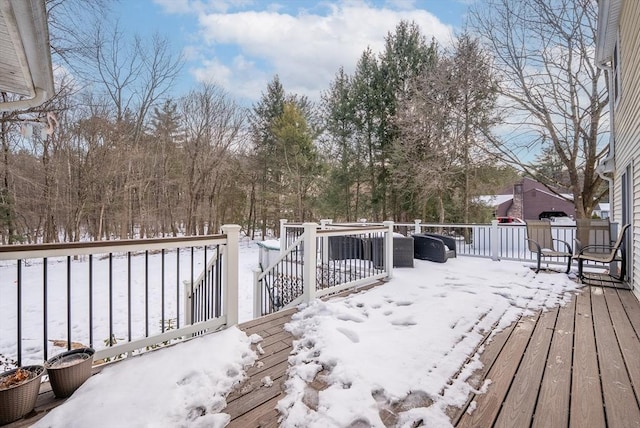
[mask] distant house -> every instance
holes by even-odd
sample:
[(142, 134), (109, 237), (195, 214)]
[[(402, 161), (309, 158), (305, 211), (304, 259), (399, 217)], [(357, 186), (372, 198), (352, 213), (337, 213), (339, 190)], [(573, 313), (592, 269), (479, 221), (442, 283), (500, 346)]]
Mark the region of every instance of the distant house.
[(593, 211), (593, 214), (597, 216), (602, 219), (605, 219), (610, 218), (610, 204), (608, 203), (599, 203)]
[(480, 199), (484, 204), (494, 207), (494, 217), (510, 217), (519, 218), (524, 220), (531, 219), (538, 219), (542, 217), (552, 217), (555, 212), (559, 216), (564, 216), (575, 217), (575, 206), (573, 202), (564, 198), (572, 199), (572, 195), (561, 193), (562, 196), (555, 194), (542, 184), (530, 178), (523, 178), (523, 179), (495, 195), (489, 195), (481, 196)]
[(627, 258), (627, 281), (636, 294), (640, 295), (640, 252), (640, 176), (640, 41), (639, 33), (640, 13), (640, 0), (599, 0), (597, 39), (595, 57), (599, 67), (608, 71), (609, 109), (611, 128), (608, 154), (598, 167), (597, 171), (610, 182), (611, 219), (621, 225), (631, 224), (625, 245)]

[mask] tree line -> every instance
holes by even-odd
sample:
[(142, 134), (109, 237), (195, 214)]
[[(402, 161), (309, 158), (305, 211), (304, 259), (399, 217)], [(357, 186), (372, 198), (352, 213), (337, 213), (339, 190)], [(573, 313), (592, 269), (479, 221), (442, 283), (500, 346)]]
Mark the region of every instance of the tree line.
[[(287, 92), (277, 75), (270, 81), (257, 102), (246, 109), (215, 84), (202, 84), (179, 99), (170, 95), (182, 65), (181, 57), (172, 54), (166, 38), (128, 39), (116, 28), (97, 28), (90, 42), (77, 51), (54, 49), (82, 56), (81, 67), (58, 79), (59, 94), (43, 107), (26, 112), (1, 113), (0, 141), (2, 148), (0, 195), (0, 235), (3, 243), (64, 241), (216, 233), (223, 222), (241, 223), (249, 236), (275, 229), (280, 218), (302, 221), (330, 218), (340, 221), (370, 220), (469, 222), (490, 220), (492, 210), (476, 202), (478, 195), (491, 193), (516, 179), (522, 170), (499, 154), (509, 145), (494, 130), (505, 122), (504, 79), (496, 69), (497, 56), (483, 44), (482, 33), (461, 33), (447, 49), (434, 40), (426, 40), (417, 24), (402, 20), (386, 38), (383, 52), (363, 51), (352, 74), (340, 69), (319, 101), (313, 102), (303, 95)], [(576, 164), (576, 183), (593, 186)], [(532, 166), (549, 167), (544, 158), (519, 163)], [(573, 185), (573, 177), (561, 174), (564, 185)]]

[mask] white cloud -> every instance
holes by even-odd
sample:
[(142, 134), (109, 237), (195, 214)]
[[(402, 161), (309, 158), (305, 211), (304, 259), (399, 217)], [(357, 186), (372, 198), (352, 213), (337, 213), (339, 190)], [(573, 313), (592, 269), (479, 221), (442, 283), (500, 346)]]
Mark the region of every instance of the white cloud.
[[(449, 44), (452, 39), (452, 28), (442, 23), (432, 14), (425, 10), (411, 9), (374, 8), (360, 0), (326, 5), (327, 14), (318, 14), (306, 11), (295, 15), (274, 11), (269, 7), (264, 11), (244, 11), (233, 13), (199, 13), (200, 37), (204, 45), (200, 47), (203, 56), (210, 50), (208, 59), (191, 71), (198, 80), (205, 78), (221, 85), (231, 93), (256, 100), (274, 75), (278, 74), (287, 91), (317, 99), (321, 91), (326, 90), (339, 68), (343, 66), (347, 72), (352, 72), (363, 51), (370, 46), (374, 52), (381, 52), (384, 47), (384, 39), (389, 32), (393, 32), (400, 20), (415, 21), (420, 27), (423, 35), (428, 39), (434, 37), (444, 44)], [(224, 48), (234, 47), (242, 60), (230, 62), (220, 56)], [(411, 1), (402, 0), (405, 6), (410, 5)]]
[(192, 72), (198, 81), (208, 83), (215, 83), (225, 87), (229, 85), (232, 74), (232, 70), (227, 66), (223, 64), (216, 59), (211, 60), (206, 60), (202, 61), (202, 66), (192, 70)]

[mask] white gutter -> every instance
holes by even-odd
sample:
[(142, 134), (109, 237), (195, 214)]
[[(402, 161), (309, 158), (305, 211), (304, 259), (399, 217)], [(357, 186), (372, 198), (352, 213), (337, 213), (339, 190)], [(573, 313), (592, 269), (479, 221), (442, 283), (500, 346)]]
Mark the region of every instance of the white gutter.
[[(614, 106), (615, 100), (609, 99), (610, 108), (609, 109), (610, 132), (609, 141), (609, 149), (606, 157), (602, 160), (596, 168), (595, 171), (600, 177), (608, 183), (608, 188), (609, 200), (613, 209), (614, 179), (613, 177), (607, 174), (615, 171), (615, 162), (614, 125)], [(613, 70), (607, 61), (606, 63), (598, 63), (596, 64), (598, 68), (608, 71), (609, 88), (612, 88), (613, 80)], [(613, 213), (612, 209), (609, 213)]]
[(34, 88), (35, 92), (35, 96), (31, 98), (18, 100), (14, 101), (0, 102), (0, 112), (9, 112), (19, 110), (25, 110), (42, 105), (46, 101), (51, 98), (51, 94), (44, 90), (40, 88)]
[[(614, 159), (615, 157), (615, 143), (614, 133), (615, 129), (614, 114), (614, 107), (615, 100), (609, 99), (609, 120), (610, 124), (609, 141), (609, 149), (606, 157), (600, 161), (600, 163), (596, 168), (596, 172), (605, 180), (611, 183), (613, 179), (604, 175), (607, 173), (612, 173), (615, 169)], [(613, 70), (608, 61), (604, 63), (597, 63), (597, 67), (608, 72), (609, 88), (611, 88), (614, 83), (613, 74)], [(611, 93), (609, 95), (610, 98)]]
[[(26, 90), (15, 92), (32, 97), (30, 98), (5, 102), (0, 102), (0, 112), (22, 110), (40, 106), (54, 95), (54, 88), (46, 8), (44, 0), (0, 0), (0, 13), (4, 16), (8, 31), (13, 41), (16, 54), (21, 61), (26, 85)], [(12, 88), (7, 88), (12, 92)]]
[(622, 4), (622, 0), (600, 0), (598, 6), (598, 21), (596, 51), (596, 64), (598, 68), (607, 71), (608, 75), (608, 85), (610, 89), (609, 96), (609, 116), (610, 126), (609, 149), (607, 155), (596, 168), (598, 175), (609, 183), (609, 189), (612, 195), (613, 179), (605, 174), (615, 172), (615, 165), (614, 161), (615, 155), (615, 140), (614, 136), (615, 126), (614, 118), (615, 100), (611, 100), (611, 88), (613, 88), (614, 82), (613, 69), (611, 65), (612, 59), (617, 38), (619, 20)]

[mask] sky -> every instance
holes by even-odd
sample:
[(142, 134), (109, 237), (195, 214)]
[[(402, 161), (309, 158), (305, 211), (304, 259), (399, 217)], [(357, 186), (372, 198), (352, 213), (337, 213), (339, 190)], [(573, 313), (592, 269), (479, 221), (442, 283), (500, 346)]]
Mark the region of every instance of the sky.
[(176, 53), (181, 53), (185, 60), (185, 66), (178, 80), (177, 95), (181, 95), (196, 87), (199, 82), (216, 83), (241, 102), (250, 104), (258, 100), (269, 82), (278, 75), (286, 91), (318, 100), (322, 91), (326, 91), (341, 66), (351, 74), (363, 51), (369, 46), (376, 53), (383, 51), (385, 38), (401, 20), (416, 21), (426, 39), (435, 38), (445, 46), (451, 44), (454, 36), (463, 26), (468, 5), (474, 0), (343, 0), (335, 1), (285, 0), (122, 0), (113, 6), (113, 16), (125, 32), (146, 37), (156, 33), (167, 37)]
[[(394, 277), (387, 283), (350, 296), (323, 301), (316, 300), (301, 309), (285, 327), (300, 339), (295, 342), (285, 387), (285, 397), (278, 403), (283, 427), (345, 427), (356, 421), (365, 421), (371, 427), (383, 427), (378, 410), (380, 403), (402, 400), (409, 391), (421, 391), (434, 400), (432, 405), (399, 413), (399, 426), (411, 426), (422, 418), (427, 426), (450, 427), (445, 408), (464, 404), (470, 391), (486, 391), (486, 385), (472, 385), (469, 380), (473, 371), (481, 366), (476, 350), (483, 337), (483, 331), (497, 325), (497, 331), (505, 328), (519, 317), (541, 309), (566, 304), (579, 285), (566, 274), (549, 272), (537, 274), (521, 262), (491, 262), (481, 258), (459, 257), (442, 264), (415, 259), (414, 268), (394, 269)], [(105, 369), (93, 376), (64, 403), (45, 416), (35, 427), (75, 427), (150, 426), (224, 427), (230, 419), (224, 412), (228, 392), (245, 377), (246, 370), (267, 356), (255, 352), (263, 338), (257, 335), (248, 336), (235, 326), (223, 331), (130, 359)], [(311, 399), (305, 386), (323, 366), (328, 373), (323, 379), (329, 386)], [(257, 263), (257, 251), (254, 247), (240, 252), (241, 273)], [(262, 388), (277, 387), (265, 376)], [(251, 292), (251, 286), (241, 290), (241, 294)]]

